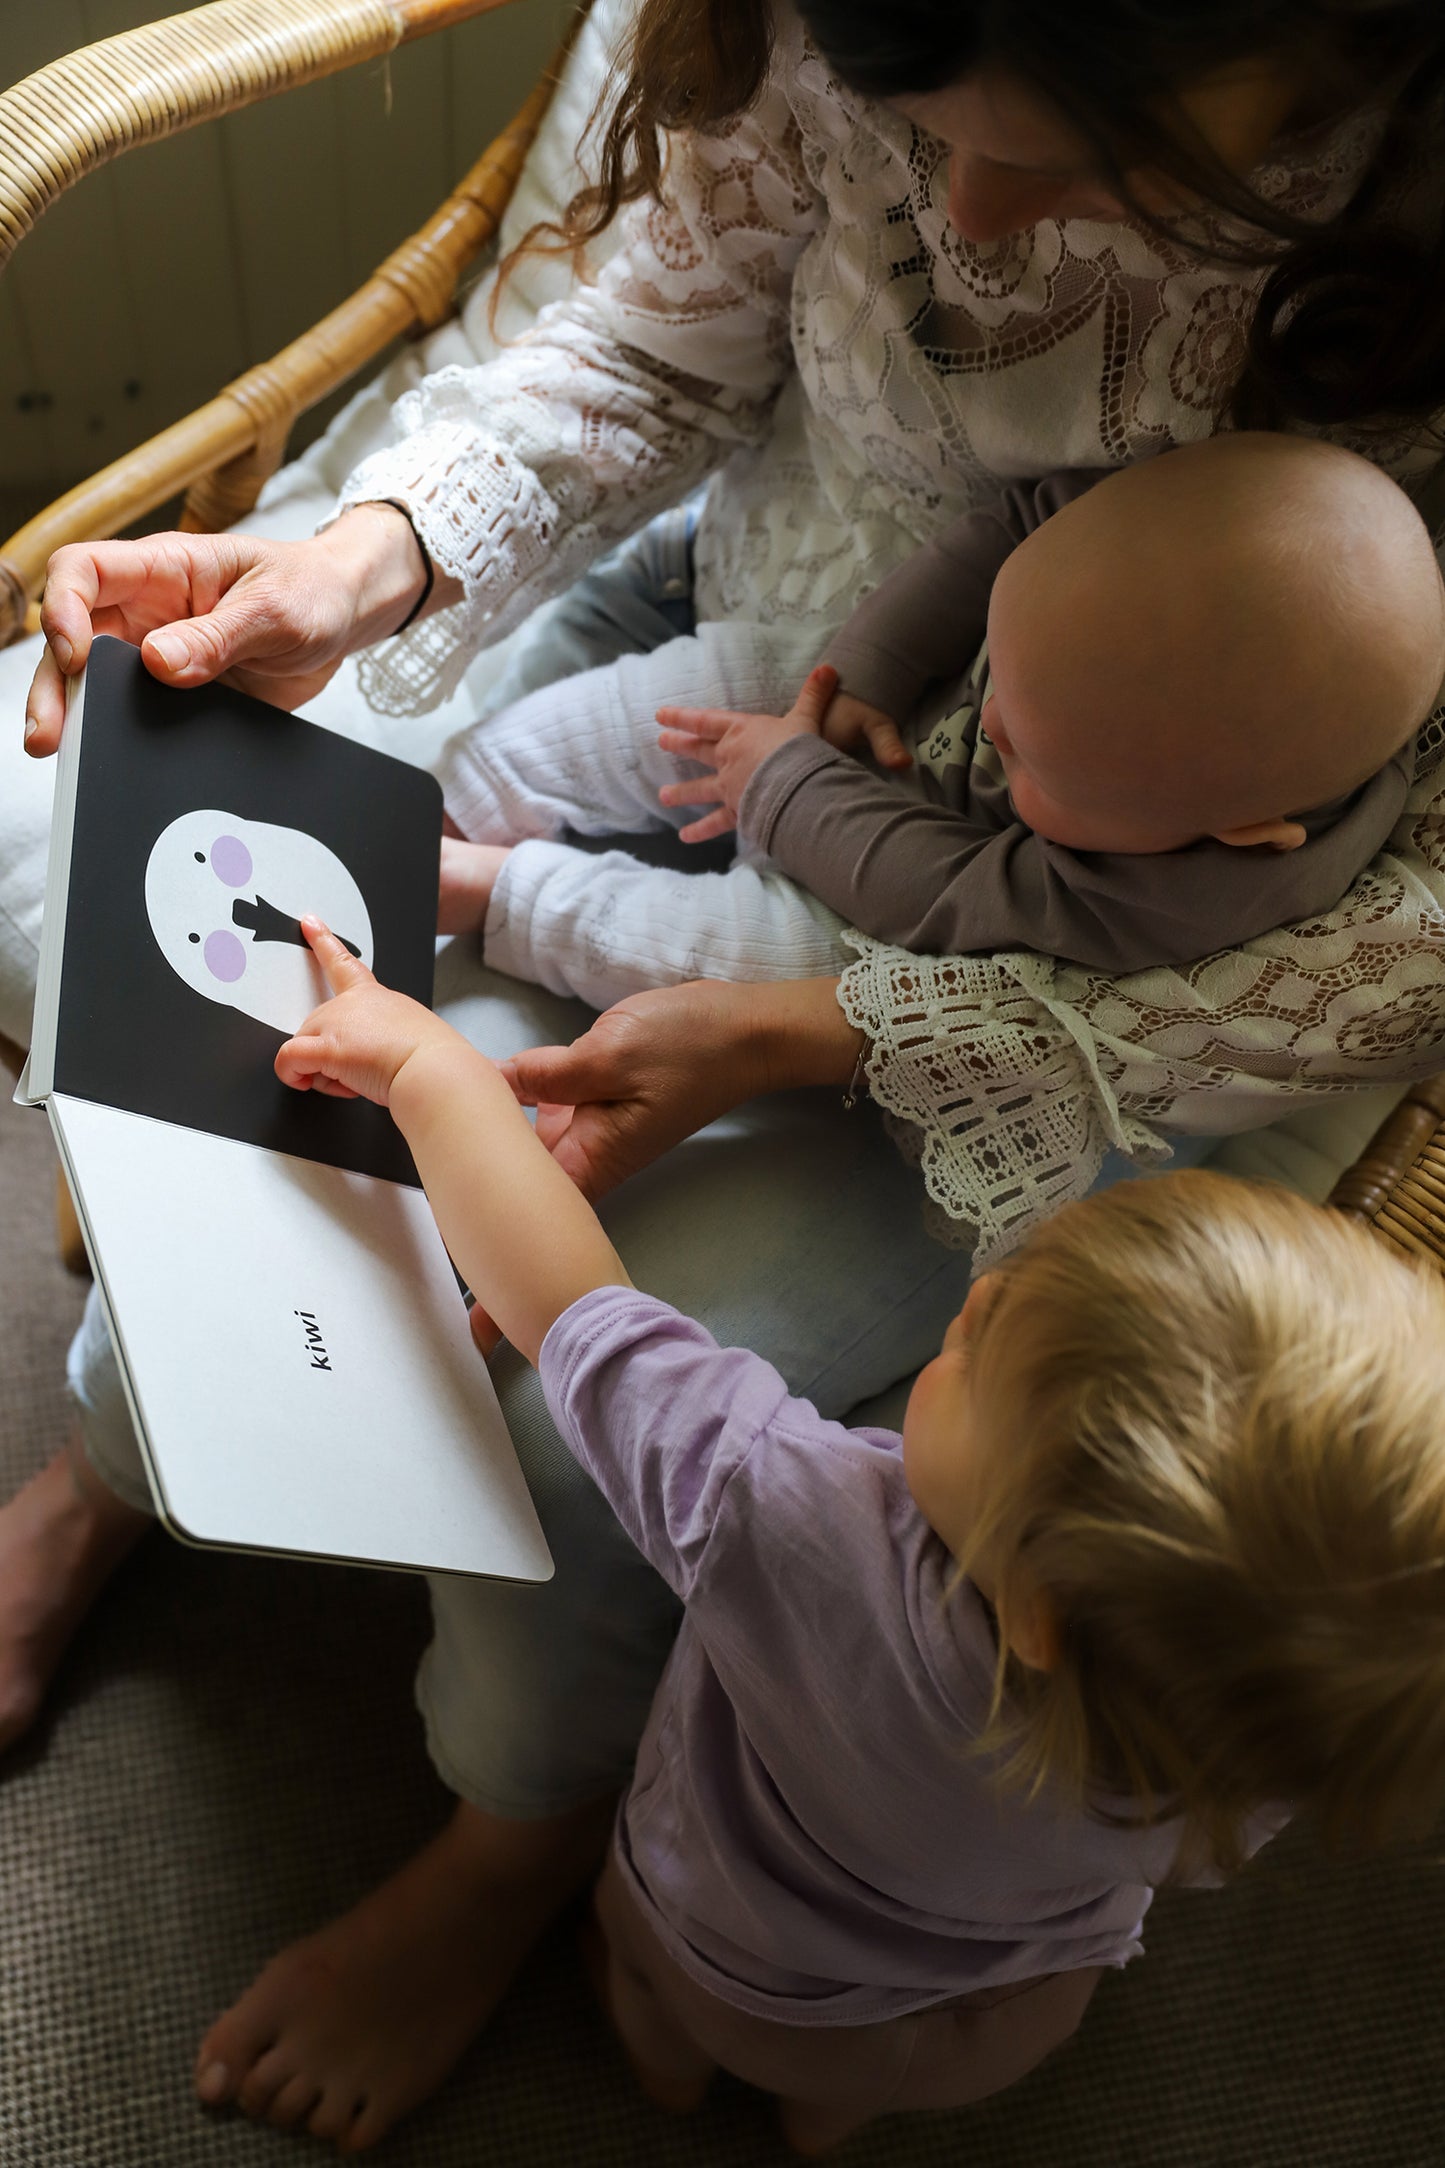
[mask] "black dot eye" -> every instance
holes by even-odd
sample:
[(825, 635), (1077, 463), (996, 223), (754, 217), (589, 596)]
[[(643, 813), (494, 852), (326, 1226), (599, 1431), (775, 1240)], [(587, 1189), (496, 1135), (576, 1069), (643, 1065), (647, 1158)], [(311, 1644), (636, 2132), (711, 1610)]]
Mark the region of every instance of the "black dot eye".
[(195, 851), (194, 856), (196, 862), (205, 864), (205, 854), (200, 851)]
[(191, 944), (199, 944), (200, 937), (197, 933), (193, 932), (188, 935), (188, 939)]

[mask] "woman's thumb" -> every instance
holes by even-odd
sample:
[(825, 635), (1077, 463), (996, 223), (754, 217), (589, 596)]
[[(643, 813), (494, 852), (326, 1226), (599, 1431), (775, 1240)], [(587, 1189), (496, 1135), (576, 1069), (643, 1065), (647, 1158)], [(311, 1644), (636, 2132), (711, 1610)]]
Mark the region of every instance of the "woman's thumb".
[(209, 613), (177, 621), (151, 632), (142, 643), (142, 657), (152, 674), (166, 683), (180, 687), (206, 684), (260, 651), (256, 609), (243, 598), (223, 597)]
[(588, 1093), (578, 1088), (578, 1065), (575, 1047), (553, 1046), (521, 1050), (499, 1065), (519, 1100), (526, 1105), (543, 1104), (574, 1105)]

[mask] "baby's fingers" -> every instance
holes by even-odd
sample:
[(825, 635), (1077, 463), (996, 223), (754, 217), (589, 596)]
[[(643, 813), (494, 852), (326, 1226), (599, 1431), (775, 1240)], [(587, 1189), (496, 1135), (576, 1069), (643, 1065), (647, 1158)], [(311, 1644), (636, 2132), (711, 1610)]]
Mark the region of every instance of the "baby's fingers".
[[(276, 1055), (274, 1067), (278, 1080), (298, 1090), (318, 1089), (325, 1090), (331, 1081), (325, 1070), (326, 1043), (320, 1034), (302, 1032), (285, 1042)], [(356, 1096), (345, 1087), (347, 1096)]]
[(714, 804), (723, 801), (726, 795), (725, 787), (720, 777), (712, 774), (665, 784), (659, 788), (659, 802), (665, 806)]
[(912, 756), (905, 745), (895, 723), (887, 717), (880, 715), (865, 722), (865, 734), (874, 759), (880, 767), (898, 769), (912, 764)]
[(751, 720), (750, 714), (722, 709), (663, 706), (655, 712), (655, 721), (665, 729), (682, 731), (691, 736), (713, 742), (720, 738), (732, 724)]
[(796, 699), (791, 714), (810, 729), (821, 733), (828, 708), (838, 688), (839, 675), (836, 669), (826, 664), (819, 664), (811, 670)]
[(731, 832), (735, 826), (735, 817), (725, 805), (717, 811), (687, 825), (678, 830), (680, 840), (688, 844), (702, 843)]
[(657, 743), (662, 751), (711, 767), (716, 761), (716, 739), (700, 737), (692, 733), (670, 728), (659, 729)]

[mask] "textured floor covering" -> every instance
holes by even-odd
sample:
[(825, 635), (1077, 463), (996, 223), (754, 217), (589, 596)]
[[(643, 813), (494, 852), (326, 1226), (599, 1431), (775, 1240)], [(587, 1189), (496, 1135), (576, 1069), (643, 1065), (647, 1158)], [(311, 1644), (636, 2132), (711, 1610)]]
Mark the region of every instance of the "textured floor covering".
[[(426, 1630), (421, 1590), (400, 1578), (205, 1556), (153, 1538), (104, 1603), (64, 1672), (49, 1721), (0, 1780), (0, 2168), (277, 2168), (323, 2155), (310, 2143), (204, 2115), (188, 2098), (189, 2062), (203, 2025), (278, 1945), (345, 1904), (439, 1823), (447, 1803), (427, 1769), (410, 1705), (409, 1672)], [(1424, 1855), (1329, 1866), (1300, 1835), (1286, 1837), (1230, 1891), (1166, 1899), (1155, 1909), (1148, 1962), (1105, 1984), (1076, 2044), (1011, 2095), (973, 2112), (882, 2124), (836, 2156), (841, 2168), (1136, 2168), (1435, 2168), (1445, 2160), (1445, 1878)], [(380, 2150), (387, 2168), (762, 2168), (785, 2160), (766, 2103), (739, 2086), (721, 2085), (698, 2118), (673, 2123), (637, 2098), (591, 2007), (567, 1933), (537, 1956), (492, 2030), (442, 2095)], [(43, 1457), (63, 1422), (61, 1356), (80, 1295), (54, 1264), (46, 1124), (4, 1106), (0, 1114), (0, 1482), (7, 1489)]]

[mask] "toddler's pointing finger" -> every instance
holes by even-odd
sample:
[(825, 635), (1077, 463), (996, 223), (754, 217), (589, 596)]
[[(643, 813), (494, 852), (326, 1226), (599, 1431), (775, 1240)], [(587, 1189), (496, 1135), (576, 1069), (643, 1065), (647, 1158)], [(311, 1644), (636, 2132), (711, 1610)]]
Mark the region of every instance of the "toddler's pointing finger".
[(339, 993), (352, 987), (372, 983), (373, 975), (365, 964), (334, 935), (321, 919), (313, 914), (306, 914), (301, 917), (300, 923), (308, 943), (333, 991)]

